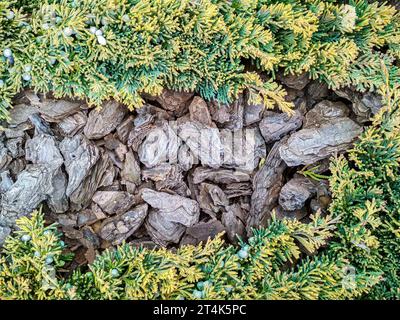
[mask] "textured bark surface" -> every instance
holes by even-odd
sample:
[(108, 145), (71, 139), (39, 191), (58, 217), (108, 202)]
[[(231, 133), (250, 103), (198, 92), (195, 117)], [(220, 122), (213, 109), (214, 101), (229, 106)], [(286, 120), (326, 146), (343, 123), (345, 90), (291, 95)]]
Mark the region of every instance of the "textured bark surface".
[(361, 132), (361, 123), (380, 108), (379, 97), (358, 93), (347, 87), (335, 92), (316, 81), (310, 81), (306, 75), (297, 77), (279, 75), (279, 79), (288, 93), (286, 99), (293, 102), (294, 112), (290, 115), (248, 103), (244, 94), (230, 104), (206, 101), (194, 94), (164, 90), (160, 97), (145, 96), (146, 102), (143, 107), (130, 111), (115, 101), (109, 101), (100, 109), (89, 108), (83, 101), (58, 100), (28, 91), (20, 94), (11, 113), (11, 120), (0, 133), (0, 243), (14, 227), (16, 219), (43, 205), (48, 220), (58, 222), (66, 235), (65, 241), (75, 250), (78, 265), (93, 260), (96, 252), (126, 241), (136, 246), (176, 246), (184, 244), (195, 244), (224, 231), (226, 240), (236, 244), (238, 237), (246, 238), (252, 227), (264, 226), (274, 211), (278, 219), (288, 218), (307, 221), (309, 215), (318, 211), (325, 213), (330, 202), (329, 188), (325, 181), (316, 181), (301, 174), (308, 171), (329, 176), (329, 157), (334, 153), (346, 151)]

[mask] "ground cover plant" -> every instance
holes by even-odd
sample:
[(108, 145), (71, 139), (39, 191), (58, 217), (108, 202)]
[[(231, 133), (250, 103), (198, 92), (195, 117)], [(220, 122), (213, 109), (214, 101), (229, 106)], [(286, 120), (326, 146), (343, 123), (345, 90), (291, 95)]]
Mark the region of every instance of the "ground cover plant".
[[(235, 245), (225, 243), (221, 235), (200, 245), (184, 245), (175, 250), (138, 248), (126, 243), (107, 249), (90, 264), (70, 272), (63, 267), (72, 260), (57, 226), (47, 224), (40, 210), (19, 219), (17, 230), (7, 238), (0, 252), (0, 299), (400, 299), (399, 263), (400, 255), (399, 193), (400, 125), (399, 102), (400, 15), (393, 6), (357, 1), (288, 0), (284, 1), (170, 1), (166, 0), (130, 1), (85, 1), (0, 1), (0, 36), (3, 54), (0, 64), (0, 108), (2, 117), (6, 120), (14, 96), (26, 87), (41, 92), (50, 92), (58, 99), (66, 96), (83, 98), (96, 105), (113, 98), (131, 108), (140, 108), (145, 96), (159, 96), (164, 88), (196, 92), (207, 101), (217, 101), (221, 104), (232, 103), (244, 89), (251, 103), (262, 103), (268, 108), (293, 113), (296, 105), (284, 99), (287, 93), (274, 76), (280, 73), (305, 74), (326, 83), (332, 89), (349, 86), (359, 91), (370, 91), (380, 95), (383, 103), (348, 153), (331, 157), (329, 183), (332, 199), (327, 214), (316, 212), (307, 223), (290, 219), (277, 219), (274, 212), (268, 222), (253, 229)], [(309, 171), (304, 171), (314, 179), (328, 178)]]

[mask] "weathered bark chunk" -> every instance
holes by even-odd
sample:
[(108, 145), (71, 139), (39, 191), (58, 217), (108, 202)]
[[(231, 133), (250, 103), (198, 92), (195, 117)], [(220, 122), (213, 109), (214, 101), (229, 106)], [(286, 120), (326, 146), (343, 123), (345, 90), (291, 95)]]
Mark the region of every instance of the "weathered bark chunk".
[(298, 176), (288, 181), (282, 188), (279, 197), (279, 203), (284, 210), (291, 211), (300, 209), (305, 206), (306, 201), (316, 194), (317, 188), (315, 184), (309, 179), (302, 176)]
[(335, 153), (347, 150), (351, 146), (353, 142), (362, 132), (362, 128), (349, 118), (343, 116), (346, 111), (342, 105), (336, 105), (329, 103), (323, 102), (320, 103), (306, 115), (305, 127), (301, 130), (292, 134), (286, 143), (280, 147), (280, 154), (282, 158), (288, 166), (294, 166), (311, 164), (326, 158)]
[(265, 110), (265, 106), (263, 104), (259, 104), (255, 105), (253, 104), (249, 104), (251, 105), (247, 105), (244, 109), (244, 125), (247, 126), (258, 122), (263, 118), (263, 114)]
[(148, 208), (148, 204), (143, 204), (136, 207), (131, 210), (124, 213), (108, 219), (104, 221), (100, 230), (99, 234), (101, 238), (110, 242), (115, 245), (117, 245), (121, 243), (132, 235), (143, 223), (147, 215)]
[(267, 144), (276, 141), (280, 139), (287, 134), (291, 132), (296, 130), (301, 127), (304, 118), (299, 110), (295, 110), (293, 115), (289, 115), (286, 113), (279, 113), (270, 111), (266, 111), (264, 117), (259, 124), (260, 131), (264, 139)]
[(227, 169), (213, 169), (202, 167), (197, 167), (193, 173), (193, 181), (196, 185), (206, 180), (211, 181), (218, 184), (229, 184), (237, 182), (241, 182), (250, 181), (250, 175), (244, 171)]
[(179, 166), (166, 163), (153, 168), (144, 170), (142, 171), (143, 179), (147, 181), (149, 179), (155, 182), (155, 186), (158, 191), (171, 190), (182, 196), (190, 196), (190, 191), (187, 186), (183, 180), (183, 176)]
[(189, 101), (193, 96), (193, 93), (183, 92), (179, 92), (166, 89), (164, 89), (160, 96), (157, 97), (156, 100), (165, 110), (174, 111), (179, 111), (187, 105)]
[(78, 112), (64, 119), (59, 123), (58, 122), (58, 126), (63, 136), (71, 137), (73, 136), (80, 130), (84, 127), (87, 121), (87, 117), (85, 113), (83, 112)]
[(65, 167), (69, 177), (68, 182), (67, 190), (66, 192), (67, 196), (71, 196), (78, 188), (89, 174), (91, 169), (96, 163), (100, 157), (99, 149), (85, 137), (82, 135), (78, 135), (71, 138), (65, 138), (60, 144), (60, 148), (65, 160)]
[(229, 205), (229, 201), (222, 189), (215, 185), (210, 184), (206, 183), (202, 183), (200, 186), (200, 190), (199, 197), (198, 201), (201, 209), (215, 219), (217, 213), (221, 211), (224, 207)]
[(160, 164), (168, 161), (173, 163), (177, 161), (178, 155), (178, 151), (181, 141), (177, 135), (172, 125), (165, 124), (161, 127), (158, 127), (152, 130), (147, 136), (138, 150), (139, 159), (146, 167), (150, 168), (156, 166)]
[(221, 221), (224, 226), (227, 233), (228, 239), (233, 243), (238, 243), (238, 237), (244, 238), (245, 234), (245, 215), (242, 209), (239, 204), (235, 204), (225, 207), (226, 211), (222, 213)]
[(254, 191), (251, 198), (251, 208), (249, 216), (247, 220), (247, 229), (249, 233), (251, 227), (258, 227), (264, 224), (266, 220), (270, 218), (271, 211), (276, 205), (279, 195), (280, 190), (283, 184), (283, 173), (287, 166), (280, 156), (279, 150), (286, 142), (288, 138), (286, 137), (275, 143), (268, 155), (263, 167), (255, 174), (253, 181), (253, 189)]
[(26, 96), (29, 100), (32, 106), (36, 107), (44, 119), (49, 122), (58, 122), (70, 115), (78, 111), (85, 103), (77, 101), (72, 101), (56, 99), (48, 99), (43, 96), (41, 97), (30, 91), (26, 92)]
[(146, 221), (146, 227), (150, 235), (155, 242), (164, 246), (170, 243), (178, 243), (186, 228), (191, 226), (198, 221), (200, 212), (198, 202), (176, 195), (172, 195), (162, 192), (158, 192), (147, 188), (143, 190), (142, 195), (143, 200), (156, 210), (151, 210)]
[(285, 85), (290, 88), (296, 89), (297, 90), (303, 90), (310, 81), (308, 73), (304, 73), (300, 75), (296, 75), (292, 74), (285, 75), (281, 72), (280, 71), (277, 75), (277, 79), (283, 83)]
[(141, 180), (141, 173), (139, 164), (134, 155), (132, 151), (130, 151), (126, 154), (125, 159), (121, 173), (121, 183), (124, 184), (132, 183), (136, 185), (137, 186), (140, 184)]
[(194, 98), (189, 106), (190, 120), (192, 121), (199, 122), (207, 126), (212, 127), (216, 125), (212, 122), (211, 116), (209, 112), (209, 109), (205, 101), (200, 97), (196, 96)]
[(84, 128), (84, 133), (87, 138), (92, 139), (99, 139), (105, 136), (115, 129), (122, 121), (127, 111), (122, 105), (115, 101), (108, 101), (102, 105), (101, 110), (92, 110), (89, 114), (87, 122)]
[(379, 95), (369, 92), (363, 93), (357, 92), (348, 88), (342, 88), (334, 91), (339, 96), (344, 98), (352, 102), (352, 108), (354, 112), (357, 116), (357, 121), (363, 123), (369, 121), (371, 117), (379, 111), (383, 107), (382, 99)]
[(135, 204), (135, 200), (134, 196), (126, 192), (120, 191), (97, 191), (94, 195), (92, 200), (97, 204), (98, 204), (103, 211), (109, 214), (120, 214), (124, 213), (128, 210)]

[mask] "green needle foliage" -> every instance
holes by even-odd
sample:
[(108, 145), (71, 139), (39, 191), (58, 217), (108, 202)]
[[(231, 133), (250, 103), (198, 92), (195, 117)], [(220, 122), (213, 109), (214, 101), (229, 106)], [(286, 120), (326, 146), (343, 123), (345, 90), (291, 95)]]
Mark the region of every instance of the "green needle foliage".
[[(0, 57), (0, 118), (6, 118), (10, 99), (24, 87), (30, 87), (41, 92), (53, 92), (57, 97), (70, 96), (83, 98), (96, 105), (109, 98), (117, 99), (131, 108), (142, 106), (142, 94), (159, 94), (163, 88), (197, 92), (207, 100), (215, 99), (223, 103), (232, 101), (244, 89), (248, 90), (250, 99), (255, 102), (262, 102), (268, 107), (278, 106), (281, 110), (290, 112), (291, 104), (284, 100), (285, 92), (273, 79), (278, 67), (286, 73), (309, 73), (310, 77), (320, 79), (333, 87), (351, 84), (362, 90), (373, 90), (380, 86), (380, 62), (385, 60), (392, 82), (400, 81), (400, 70), (392, 63), (400, 54), (400, 15), (392, 6), (370, 3), (366, 0), (335, 1), (331, 0), (234, 0), (230, 1), (222, 0), (64, 0), (30, 1), (0, 0), (0, 48), (2, 53), (9, 48), (13, 55)], [(252, 64), (265, 73), (262, 81), (261, 76), (245, 67)]]

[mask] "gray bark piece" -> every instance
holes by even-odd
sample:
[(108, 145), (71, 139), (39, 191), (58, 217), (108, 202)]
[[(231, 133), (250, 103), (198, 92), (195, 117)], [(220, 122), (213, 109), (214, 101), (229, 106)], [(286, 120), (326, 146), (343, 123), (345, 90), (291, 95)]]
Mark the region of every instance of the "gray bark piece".
[(77, 211), (81, 210), (89, 205), (93, 196), (95, 192), (103, 182), (103, 177), (110, 165), (110, 159), (106, 153), (101, 152), (99, 161), (90, 169), (87, 175), (81, 182), (78, 186), (78, 188), (74, 190), (70, 196), (71, 208), (72, 210)]
[(357, 124), (346, 116), (350, 113), (348, 109), (342, 102), (332, 102), (324, 100), (318, 104), (306, 114), (305, 121), (303, 129), (292, 134), (286, 144), (282, 145), (279, 153), (288, 166), (294, 166), (311, 164), (328, 157), (335, 153), (343, 151), (351, 147), (352, 143), (362, 133), (362, 128)]
[(12, 227), (14, 224), (16, 219), (24, 215), (30, 214), (34, 210), (37, 208), (40, 203), (48, 199), (55, 189), (55, 178), (59, 173), (59, 164), (54, 164), (48, 163), (46, 164), (38, 164), (29, 166), (19, 174), (17, 180), (7, 192), (3, 195), (1, 203), (0, 225)]
[(309, 128), (314, 126), (318, 126), (324, 123), (328, 123), (333, 119), (346, 117), (350, 114), (349, 110), (345, 104), (341, 102), (335, 102), (324, 100), (316, 105), (306, 114), (304, 124), (304, 128)]
[(11, 233), (11, 228), (3, 226), (0, 225), (0, 248), (6, 239)]
[(26, 142), (26, 160), (30, 161), (34, 164), (39, 164), (43, 165), (50, 164), (58, 168), (53, 177), (53, 191), (48, 194), (48, 204), (54, 213), (62, 213), (68, 210), (68, 200), (66, 196), (66, 190), (67, 180), (65, 175), (60, 168), (63, 163), (63, 158), (57, 146), (57, 143), (54, 137), (46, 134), (39, 134)]
[(26, 141), (25, 148), (25, 159), (35, 164), (41, 164), (52, 163), (61, 166), (64, 160), (57, 146), (57, 143), (54, 137), (46, 134), (40, 134)]
[(222, 213), (221, 220), (222, 223), (225, 227), (228, 238), (231, 242), (236, 244), (238, 241), (238, 236), (242, 238), (245, 236), (245, 215), (242, 209), (239, 204), (235, 204), (225, 207), (226, 211)]
[(266, 154), (266, 147), (265, 142), (258, 128), (246, 128), (248, 129), (235, 131), (233, 133), (225, 130), (221, 130), (221, 138), (223, 145), (223, 167), (236, 169), (251, 172), (256, 169), (261, 158), (265, 158)]
[(171, 242), (178, 243), (186, 228), (191, 226), (197, 222), (199, 218), (200, 212), (199, 206), (197, 202), (187, 198), (162, 192), (157, 192), (147, 188), (144, 188), (142, 194), (143, 200), (155, 209), (150, 212), (146, 221), (146, 227), (153, 240), (163, 246)]
[(148, 168), (150, 168), (166, 162), (175, 163), (178, 161), (178, 151), (180, 146), (182, 142), (176, 133), (177, 129), (175, 124), (171, 123), (171, 124), (164, 123), (159, 127), (157, 127), (150, 132), (139, 148), (138, 151), (139, 160)]
[(60, 144), (60, 148), (65, 160), (65, 166), (69, 179), (66, 192), (67, 196), (71, 196), (73, 192), (77, 190), (84, 180), (90, 173), (91, 169), (97, 162), (100, 156), (99, 149), (85, 137), (82, 135), (78, 135), (71, 138), (65, 138)]
[(293, 115), (289, 115), (286, 113), (282, 113), (267, 111), (264, 113), (264, 117), (259, 124), (260, 131), (264, 139), (267, 144), (276, 141), (280, 139), (287, 134), (296, 130), (301, 127), (304, 118), (299, 110), (295, 110)]
[(383, 106), (382, 99), (380, 96), (374, 93), (367, 92), (365, 93), (357, 92), (349, 88), (342, 88), (334, 91), (339, 96), (348, 100), (352, 102), (352, 107), (353, 111), (357, 116), (357, 120), (362, 123), (369, 121), (373, 115), (377, 113)]
[(286, 163), (290, 167), (294, 166), (311, 164), (328, 157), (337, 152), (341, 152), (350, 148), (353, 142), (362, 132), (362, 128), (353, 121), (348, 118), (336, 118), (319, 126), (303, 129), (291, 135), (287, 142), (280, 147), (280, 154), (282, 158)]
[(12, 186), (14, 182), (13, 181), (10, 176), (10, 172), (7, 170), (0, 173), (0, 203), (1, 201), (1, 195), (7, 192)]
[(122, 143), (127, 144), (130, 132), (133, 130), (134, 126), (133, 127), (133, 122), (135, 118), (133, 115), (128, 115), (123, 121), (116, 129), (116, 134), (117, 132), (118, 137)]
[(0, 141), (0, 170), (1, 170), (7, 166), (12, 160), (11, 156), (9, 156), (8, 151), (8, 150)]
[(83, 112), (78, 112), (64, 119), (59, 123), (58, 122), (58, 127), (60, 130), (63, 136), (71, 137), (73, 136), (80, 130), (84, 127), (87, 121), (87, 117), (85, 113)]
[(23, 137), (19, 137), (19, 138), (8, 139), (6, 142), (6, 146), (12, 158), (19, 158), (24, 156), (25, 155), (24, 146), (24, 139)]
[(192, 121), (199, 122), (207, 126), (211, 127), (215, 127), (215, 125), (212, 121), (208, 106), (207, 105), (205, 101), (200, 97), (196, 96), (194, 98), (189, 106), (190, 120)]
[(40, 115), (36, 113), (29, 116), (30, 123), (31, 122), (35, 129), (35, 135), (42, 134), (54, 135), (51, 129), (49, 124), (43, 119), (39, 116)]
[(211, 217), (216, 218), (216, 214), (222, 210), (225, 207), (229, 205), (229, 201), (226, 195), (222, 189), (215, 185), (210, 184), (206, 183), (202, 183), (200, 186), (200, 191), (199, 195), (198, 200), (200, 207), (203, 211), (211, 216)]
[(149, 133), (144, 141), (138, 150), (139, 159), (146, 167), (150, 168), (158, 165), (162, 163), (167, 161), (168, 157), (168, 150), (169, 140), (167, 135), (162, 128), (156, 128)]
[(67, 180), (66, 176), (60, 168), (57, 173), (53, 179), (53, 191), (48, 196), (47, 202), (52, 212), (57, 213), (62, 213), (66, 212), (69, 208), (68, 198), (66, 196), (66, 192)]
[(36, 107), (44, 119), (49, 122), (58, 122), (70, 115), (78, 111), (85, 104), (82, 102), (74, 102), (66, 100), (54, 99), (48, 99), (44, 97), (40, 98), (34, 93), (28, 90), (25, 94), (32, 106)]
[(247, 230), (250, 234), (250, 227), (261, 227), (271, 215), (271, 210), (276, 206), (281, 188), (283, 184), (283, 173), (287, 166), (279, 154), (279, 149), (286, 143), (288, 138), (286, 137), (275, 143), (268, 155), (263, 166), (255, 175), (253, 179), (253, 189), (254, 191), (251, 198), (251, 206), (250, 213), (247, 220)]
[(142, 175), (144, 180), (151, 180), (155, 182), (155, 186), (158, 191), (171, 190), (184, 197), (190, 195), (190, 191), (189, 189), (183, 180), (183, 176), (179, 166), (166, 163), (150, 169), (146, 169), (142, 171)]
[(185, 107), (193, 96), (193, 93), (182, 92), (178, 92), (166, 89), (164, 89), (162, 93), (156, 99), (156, 101), (160, 103), (160, 104), (165, 110), (174, 111), (178, 111)]
[(120, 244), (125, 240), (131, 236), (143, 223), (147, 215), (148, 208), (148, 204), (142, 204), (122, 214), (106, 220), (103, 223), (100, 230), (99, 235), (101, 238), (110, 242), (114, 245)]
[(179, 126), (178, 136), (183, 140), (190, 149), (194, 156), (199, 159), (202, 164), (215, 168), (219, 168), (222, 164), (222, 158), (223, 146), (220, 137), (218, 129), (209, 127), (197, 122), (185, 122)]
[(108, 101), (102, 105), (100, 110), (96, 109), (91, 111), (89, 114), (87, 122), (84, 128), (84, 133), (87, 138), (92, 139), (99, 139), (105, 136), (115, 129), (122, 121), (124, 117), (127, 112), (127, 109), (115, 101)]
[(157, 128), (155, 125), (151, 124), (143, 126), (142, 126), (135, 128), (131, 131), (130, 131), (128, 139), (128, 146), (132, 148), (133, 151), (138, 152), (139, 148), (144, 140), (147, 138), (150, 133), (151, 132)]
[(252, 193), (252, 186), (250, 182), (236, 182), (238, 183), (233, 183), (227, 184), (225, 189), (224, 190), (225, 194), (227, 195), (228, 199), (234, 198), (251, 195)]
[(189, 171), (193, 166), (193, 165), (198, 163), (198, 159), (194, 156), (190, 149), (186, 144), (182, 143), (179, 148), (178, 151), (178, 163), (180, 167), (181, 167), (183, 171)]
[(282, 188), (279, 197), (279, 203), (283, 209), (288, 211), (292, 211), (300, 209), (305, 205), (306, 201), (315, 195), (317, 191), (317, 185), (309, 179), (302, 176), (298, 176), (288, 181)]
[(29, 116), (38, 112), (38, 108), (35, 106), (30, 105), (26, 104), (18, 104), (11, 107), (9, 115), (10, 115), (10, 119), (9, 124), (12, 126), (16, 126), (26, 122), (29, 120)]
[(258, 122), (263, 118), (263, 114), (265, 110), (265, 106), (263, 104), (259, 104), (255, 105), (252, 104), (248, 105), (244, 108), (244, 125), (247, 126)]
[(244, 171), (228, 169), (213, 169), (202, 167), (197, 167), (193, 173), (193, 181), (196, 185), (204, 181), (208, 180), (218, 184), (229, 184), (237, 182), (241, 182), (250, 181), (250, 175)]
[(126, 154), (125, 159), (121, 173), (121, 181), (122, 185), (128, 183), (126, 182), (133, 183), (138, 187), (141, 181), (141, 173), (139, 164), (134, 155), (132, 151), (130, 151)]
[(121, 214), (127, 211), (135, 204), (135, 200), (134, 196), (126, 192), (122, 191), (97, 191), (94, 195), (92, 200), (105, 212), (109, 214)]

